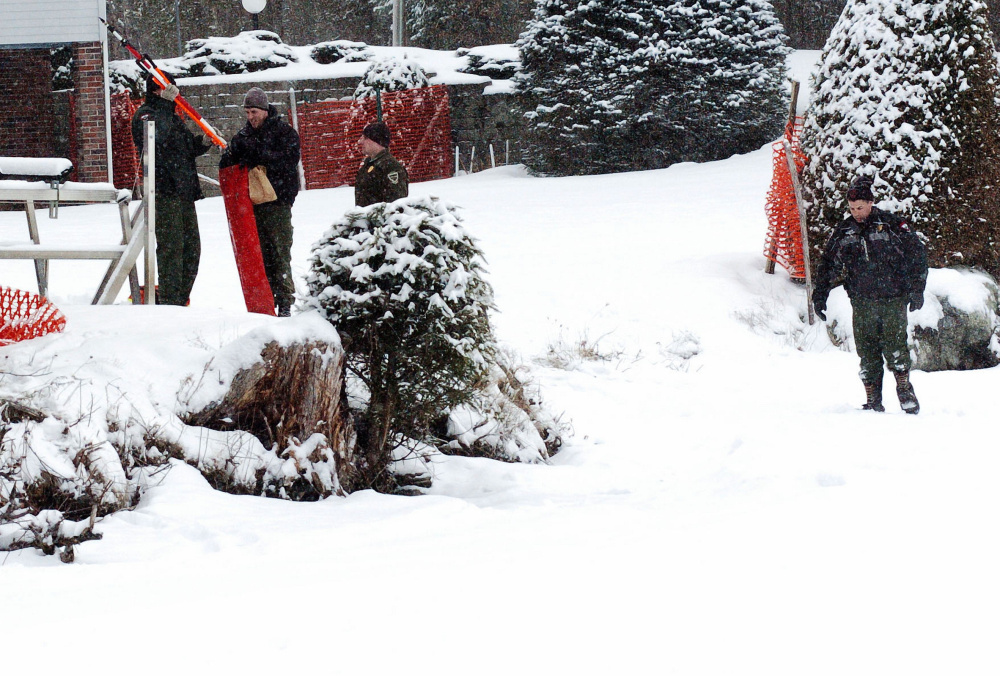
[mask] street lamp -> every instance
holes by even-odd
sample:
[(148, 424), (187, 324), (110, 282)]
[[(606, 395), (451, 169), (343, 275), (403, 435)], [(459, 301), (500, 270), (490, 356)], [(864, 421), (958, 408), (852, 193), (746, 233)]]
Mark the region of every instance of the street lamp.
[(242, 0), (242, 5), (244, 9), (253, 15), (253, 30), (259, 30), (259, 23), (258, 16), (261, 11), (263, 11), (266, 6), (266, 0)]

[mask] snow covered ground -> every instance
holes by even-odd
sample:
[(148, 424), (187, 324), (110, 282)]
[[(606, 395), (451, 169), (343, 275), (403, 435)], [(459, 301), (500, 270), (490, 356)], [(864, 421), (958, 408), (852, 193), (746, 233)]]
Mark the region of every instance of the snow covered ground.
[[(3, 673), (63, 669), (112, 673), (340, 673), (499, 674), (996, 674), (1000, 556), (995, 541), (1000, 460), (993, 446), (999, 370), (913, 374), (921, 415), (902, 415), (889, 389), (886, 414), (862, 413), (856, 356), (831, 345), (822, 326), (806, 326), (804, 292), (782, 273), (763, 274), (764, 198), (770, 178), (770, 148), (724, 161), (608, 176), (532, 179), (516, 166), (412, 186), (411, 194), (432, 194), (458, 204), (486, 254), (500, 312), (494, 319), (499, 338), (531, 364), (547, 405), (572, 423), (573, 435), (549, 465), (514, 465), (469, 458), (442, 458), (429, 496), (403, 497), (363, 492), (307, 505), (214, 492), (194, 469), (176, 465), (135, 509), (103, 520), (103, 539), (79, 546), (72, 566), (30, 551), (0, 555)], [(287, 321), (244, 313), (221, 199), (198, 203), (204, 253), (190, 308), (87, 306), (103, 272), (99, 263), (54, 261), (50, 296), (69, 318), (65, 333), (0, 349), (0, 391), (26, 372), (77, 376), (169, 409), (202, 356), (254, 328)], [(354, 201), (351, 188), (303, 192), (295, 205), (293, 263), (300, 286), (311, 244)], [(39, 213), (42, 242), (114, 241), (119, 224), (114, 207), (63, 208), (54, 222)], [(1, 262), (0, 285), (35, 290), (31, 263)], [(23, 213), (0, 211), (0, 242), (28, 238)], [(596, 361), (571, 358), (581, 340), (605, 357)], [(831, 319), (848, 311), (840, 290), (831, 299)]]

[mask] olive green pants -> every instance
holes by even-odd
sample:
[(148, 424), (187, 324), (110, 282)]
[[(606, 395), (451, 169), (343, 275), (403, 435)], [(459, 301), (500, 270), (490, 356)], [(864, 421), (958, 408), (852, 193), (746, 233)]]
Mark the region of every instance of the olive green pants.
[(174, 196), (157, 195), (155, 228), (158, 277), (157, 304), (187, 306), (199, 267), (201, 247), (197, 216), (194, 202)]
[(864, 383), (881, 383), (883, 371), (883, 362), (892, 372), (909, 372), (911, 363), (907, 338), (907, 302), (904, 297), (885, 299), (852, 299), (853, 315), (853, 326), (856, 349), (860, 359), (860, 377)]
[(254, 211), (259, 239), (266, 275), (277, 307), (288, 309), (293, 304), (295, 291), (291, 268), (291, 249), (293, 238), (293, 232), (291, 220), (291, 207), (276, 202), (254, 205)]

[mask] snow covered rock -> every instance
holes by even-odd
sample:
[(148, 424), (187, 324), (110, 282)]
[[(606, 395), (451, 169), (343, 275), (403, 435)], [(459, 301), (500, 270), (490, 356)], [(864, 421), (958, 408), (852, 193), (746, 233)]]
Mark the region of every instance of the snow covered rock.
[(915, 368), (925, 371), (962, 370), (993, 367), (1000, 363), (1000, 288), (993, 278), (984, 273), (967, 269), (938, 269), (930, 276), (924, 305), (919, 311), (910, 314), (910, 329)]

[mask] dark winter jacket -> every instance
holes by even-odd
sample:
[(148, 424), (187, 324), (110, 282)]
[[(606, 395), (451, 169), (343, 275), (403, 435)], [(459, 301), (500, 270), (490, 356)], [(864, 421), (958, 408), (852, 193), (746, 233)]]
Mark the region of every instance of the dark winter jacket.
[(908, 297), (923, 293), (927, 275), (927, 259), (925, 246), (901, 218), (873, 207), (869, 217), (860, 224), (851, 216), (839, 224), (827, 244), (819, 265), (813, 295), (814, 302), (825, 303), (832, 287), (842, 282), (850, 298), (877, 299)]
[(276, 194), (278, 203), (289, 206), (293, 204), (299, 189), (298, 163), (300, 156), (300, 141), (298, 133), (284, 120), (273, 105), (269, 105), (268, 116), (256, 130), (248, 122), (231, 140), (220, 161), (220, 168), (239, 164), (250, 168), (260, 165), (264, 166), (269, 180)]
[(388, 150), (384, 150), (372, 158), (366, 157), (357, 174), (355, 186), (355, 200), (357, 206), (363, 207), (380, 202), (390, 202), (408, 196), (408, 175), (406, 170), (400, 162), (390, 154)]
[(196, 157), (209, 151), (210, 144), (190, 131), (175, 111), (174, 103), (155, 94), (148, 94), (144, 103), (136, 112), (132, 120), (132, 133), (137, 152), (143, 153), (145, 136), (144, 121), (149, 118), (155, 122), (155, 191), (159, 194), (177, 197), (192, 201), (203, 198), (196, 166)]

